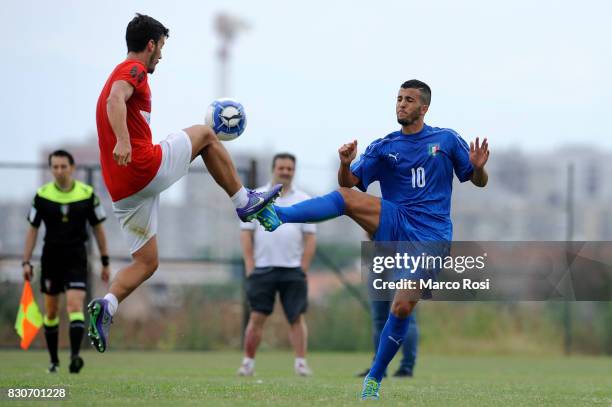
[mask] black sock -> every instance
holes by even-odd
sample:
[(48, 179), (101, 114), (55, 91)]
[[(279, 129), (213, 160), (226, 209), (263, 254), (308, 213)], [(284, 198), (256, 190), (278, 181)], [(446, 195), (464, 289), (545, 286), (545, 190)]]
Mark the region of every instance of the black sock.
[(71, 357), (78, 356), (84, 332), (84, 321), (80, 320), (74, 320), (70, 322), (70, 326), (69, 330), (70, 334), (71, 353)]
[(51, 363), (57, 364), (59, 363), (58, 354), (58, 336), (59, 329), (58, 331), (59, 325), (51, 326), (44, 325), (45, 336), (49, 353), (51, 359)]

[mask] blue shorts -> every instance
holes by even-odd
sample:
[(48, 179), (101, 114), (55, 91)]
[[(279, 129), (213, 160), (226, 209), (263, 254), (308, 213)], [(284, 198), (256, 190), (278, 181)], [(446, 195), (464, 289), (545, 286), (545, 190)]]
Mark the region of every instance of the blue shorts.
[(410, 212), (408, 208), (396, 204), (387, 200), (381, 199), (381, 211), (379, 221), (379, 225), (372, 239), (374, 241), (426, 241), (430, 242), (437, 241), (452, 241), (452, 226), (451, 222), (439, 221), (433, 224), (431, 220), (424, 221), (421, 217)]
[[(416, 221), (407, 209), (389, 201), (381, 199), (381, 211), (379, 225), (372, 239), (377, 242), (396, 242), (391, 244), (396, 253), (405, 253), (409, 255), (418, 257), (423, 255), (444, 257), (450, 254), (450, 239), (443, 238), (449, 229), (449, 225), (441, 225), (441, 233), (437, 235), (415, 227)], [(393, 270), (393, 278), (396, 282), (402, 279), (409, 280), (424, 280), (431, 279), (435, 281), (442, 267), (419, 267), (410, 271), (403, 269)], [(423, 289), (422, 298), (427, 300), (433, 296), (430, 289)]]

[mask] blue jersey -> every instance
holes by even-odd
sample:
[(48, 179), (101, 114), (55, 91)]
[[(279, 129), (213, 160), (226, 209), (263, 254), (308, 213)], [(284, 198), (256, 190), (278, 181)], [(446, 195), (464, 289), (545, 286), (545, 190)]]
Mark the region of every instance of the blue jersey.
[(410, 233), (411, 240), (452, 240), (452, 227), (450, 212), (453, 177), (453, 171), (461, 182), (469, 180), (473, 172), (473, 167), (469, 159), (469, 146), (456, 132), (450, 129), (432, 127), (425, 125), (419, 133), (405, 135), (399, 130), (371, 143), (357, 161), (351, 165), (351, 171), (361, 182), (356, 186), (364, 192), (373, 181), (380, 181), (383, 203), (383, 213), (386, 206), (395, 208), (402, 213), (400, 217), (388, 218), (395, 222), (403, 222), (415, 233)]

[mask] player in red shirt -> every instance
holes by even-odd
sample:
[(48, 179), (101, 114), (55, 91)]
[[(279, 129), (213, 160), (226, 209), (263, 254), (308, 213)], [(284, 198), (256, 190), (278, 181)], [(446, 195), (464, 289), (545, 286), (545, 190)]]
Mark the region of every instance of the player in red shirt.
[(146, 15), (137, 14), (127, 26), (126, 37), (128, 51), (127, 58), (114, 69), (101, 92), (97, 105), (96, 115), (100, 152), (100, 159), (104, 180), (113, 201), (113, 211), (119, 220), (123, 232), (130, 246), (133, 262), (118, 272), (110, 287), (109, 292), (104, 298), (95, 299), (87, 306), (90, 317), (89, 335), (95, 348), (102, 353), (106, 350), (110, 324), (120, 302), (154, 273), (158, 266), (157, 229), (157, 215), (159, 203), (159, 194), (187, 174), (190, 163), (197, 157), (201, 156), (209, 172), (220, 187), (224, 189), (234, 204), (239, 218), (244, 221), (250, 221), (279, 195), (281, 185), (277, 185), (269, 191), (261, 193), (245, 189), (240, 181), (230, 156), (211, 128), (205, 125), (196, 125), (171, 134), (159, 144), (154, 145), (149, 125), (151, 110), (151, 95), (148, 82), (148, 75), (153, 73), (162, 56), (162, 50), (170, 31), (158, 21)]

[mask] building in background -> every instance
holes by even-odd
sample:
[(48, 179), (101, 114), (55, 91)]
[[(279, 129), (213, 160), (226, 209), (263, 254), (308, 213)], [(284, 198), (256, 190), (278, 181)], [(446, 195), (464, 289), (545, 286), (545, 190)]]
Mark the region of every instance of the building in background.
[[(586, 148), (565, 147), (548, 152), (510, 150), (496, 152), (488, 164), (490, 179), (487, 188), (476, 190), (466, 188), (456, 182), (452, 205), (455, 240), (564, 240), (566, 236), (567, 167), (571, 161), (575, 165), (574, 199), (575, 205), (574, 240), (612, 240), (612, 184), (605, 181), (612, 178), (612, 152)], [(159, 221), (161, 257), (170, 258), (232, 258), (240, 255), (238, 221), (226, 195), (205, 171), (202, 162), (196, 159), (189, 175), (162, 196)], [(22, 249), (22, 237), (27, 225), (25, 219), (30, 203), (28, 199), (18, 202), (0, 197), (0, 250), (2, 254), (19, 255)], [(327, 244), (357, 247), (366, 236), (359, 227), (346, 217), (319, 224), (319, 241), (322, 247)], [(232, 151), (233, 159), (245, 183), (253, 159), (256, 164), (256, 185), (262, 185), (268, 181), (273, 152), (251, 153)], [(72, 152), (78, 164), (98, 165), (98, 147), (94, 137), (82, 143), (64, 143), (59, 146)], [(128, 254), (116, 220), (111, 217), (106, 225), (111, 254), (123, 256)], [(321, 191), (305, 190), (314, 196), (333, 188), (335, 184), (335, 168), (321, 168)], [(111, 202), (103, 183), (100, 171), (95, 171), (93, 182), (108, 213), (112, 213)], [(44, 163), (53, 148), (41, 149), (40, 160)], [(50, 176), (45, 168), (40, 173), (40, 185), (48, 181)], [(369, 191), (374, 194), (380, 194), (375, 183)], [(11, 170), (11, 176), (19, 176), (19, 171)], [(83, 180), (85, 175), (82, 171), (76, 175)]]

